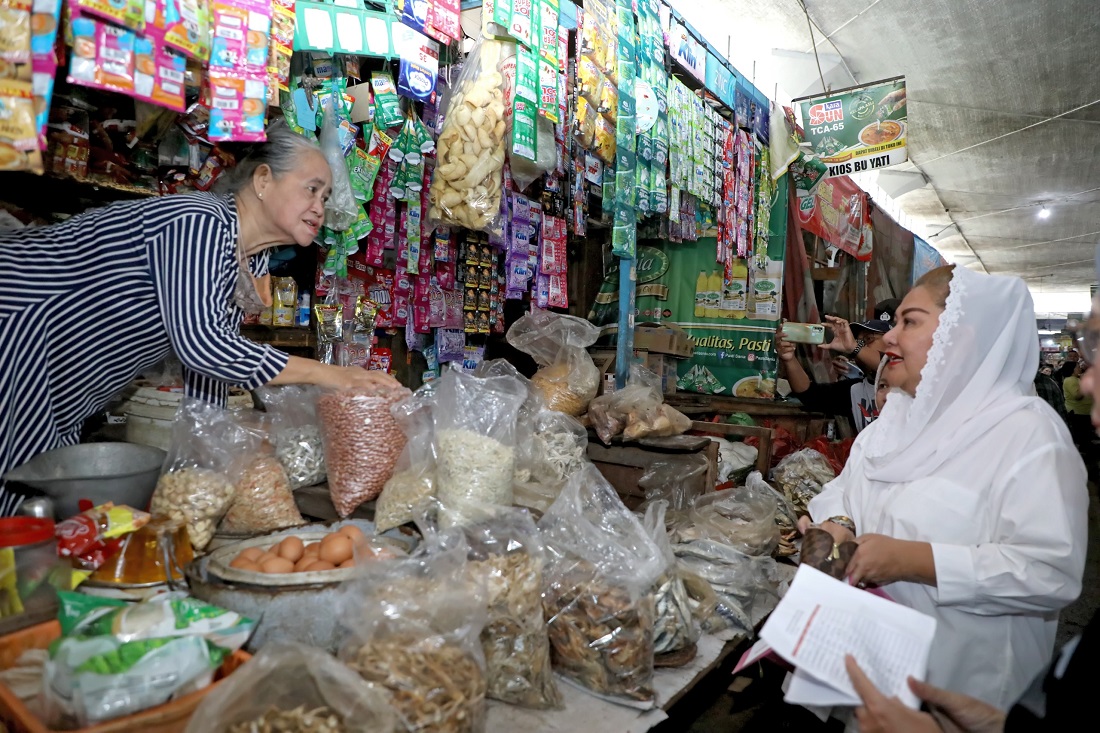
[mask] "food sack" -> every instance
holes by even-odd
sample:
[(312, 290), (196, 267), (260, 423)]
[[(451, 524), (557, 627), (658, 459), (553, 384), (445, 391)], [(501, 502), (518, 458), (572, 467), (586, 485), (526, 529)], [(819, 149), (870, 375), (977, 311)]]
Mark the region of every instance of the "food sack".
[(396, 730), (396, 717), (384, 694), (370, 687), (355, 673), (324, 651), (298, 643), (278, 642), (268, 644), (250, 660), (206, 696), (189, 721), (185, 733), (252, 733), (256, 731), (321, 731), (333, 733), (391, 733)]
[(232, 502), (235, 490), (231, 472), (234, 460), (254, 446), (254, 437), (234, 420), (230, 412), (198, 399), (184, 398), (173, 422), (170, 446), (150, 506), (151, 514), (184, 520), (193, 548), (201, 551), (213, 538), (216, 528)]
[(252, 620), (175, 592), (136, 604), (61, 592), (62, 638), (51, 646), (45, 667), (42, 700), (48, 724), (53, 729), (83, 728), (142, 711), (209, 685), (218, 666), (247, 641), (254, 627)]
[(780, 490), (800, 513), (808, 513), (808, 503), (822, 491), (823, 486), (836, 478), (836, 474), (827, 457), (814, 449), (803, 449), (784, 457), (775, 468), (773, 476)]
[(650, 537), (660, 550), (665, 563), (665, 570), (654, 585), (654, 592), (656, 611), (654, 637), (654, 652), (659, 655), (674, 652), (687, 648), (698, 640), (700, 632), (683, 577), (670, 543), (665, 521), (668, 502), (659, 499), (648, 506), (644, 519), (644, 525)]
[(465, 510), (467, 520), (462, 529), (469, 547), (468, 560), (471, 573), (486, 586), (487, 620), (481, 635), (481, 643), (486, 662), (488, 696), (506, 703), (539, 709), (558, 707), (561, 699), (553, 678), (547, 629), (544, 619), (541, 595), (545, 557), (539, 533), (528, 512), (512, 508), (484, 506)]
[(452, 369), (446, 372), (439, 381), (435, 407), (432, 412), (437, 461), (438, 496), (451, 518), (450, 523), (461, 523), (461, 507), (467, 503), (512, 505), (517, 415), (526, 398), (526, 389), (519, 380), (506, 376), (481, 378)]
[(515, 477), (514, 504), (544, 512), (553, 504), (569, 479), (587, 463), (588, 432), (577, 419), (558, 411), (543, 409), (527, 420), (521, 418), (517, 426), (517, 459)]
[(421, 506), (435, 495), (436, 477), (436, 459), (434, 451), (432, 409), (435, 403), (435, 382), (428, 382), (410, 396), (392, 406), (391, 413), (397, 425), (406, 438), (406, 443), (396, 463), (394, 473), (386, 483), (376, 502), (374, 520), (377, 532), (384, 532), (415, 520)]
[(276, 456), (286, 472), (293, 490), (322, 483), (326, 480), (326, 468), (322, 438), (316, 413), (316, 404), (319, 393), (318, 388), (308, 385), (285, 385), (261, 389), (260, 396), (266, 410), (271, 417), (271, 430)]
[(573, 475), (564, 490), (538, 523), (547, 555), (543, 599), (555, 669), (567, 679), (599, 695), (651, 707), (654, 701), (653, 674), (655, 605), (651, 589), (665, 568), (665, 560), (637, 517), (626, 508), (614, 490), (591, 463)]
[(360, 504), (376, 499), (392, 474), (397, 459), (405, 445), (405, 438), (390, 412), (392, 405), (411, 394), (406, 388), (356, 388), (348, 390), (331, 390), (323, 392), (318, 400), (317, 407), (321, 423), (331, 500), (341, 517), (348, 517)]
[(600, 328), (583, 319), (542, 310), (536, 310), (523, 316), (512, 325), (506, 336), (509, 344), (532, 357), (540, 367), (531, 381), (543, 396), (549, 408), (574, 416), (584, 414), (599, 388), (599, 371), (586, 350), (599, 337)]
[(691, 428), (691, 419), (663, 402), (659, 377), (644, 367), (632, 366), (629, 383), (625, 388), (599, 397), (592, 401), (589, 407), (589, 419), (601, 441), (607, 445), (615, 437), (621, 435), (624, 440), (632, 441), (647, 437), (665, 437), (682, 434)]
[(403, 729), (411, 733), (478, 733), (484, 730), (486, 709), (486, 681), (484, 661), (479, 638), (485, 623), (485, 589), (470, 577), (467, 566), (467, 547), (460, 535), (450, 535), (443, 542), (427, 544), (416, 556), (363, 565), (354, 579), (343, 584), (337, 603), (342, 636), (338, 657), (373, 688), (386, 695)]
[(698, 539), (711, 539), (730, 546), (748, 555), (759, 556), (771, 555), (777, 548), (780, 536), (776, 518), (778, 507), (776, 497), (770, 492), (747, 486), (708, 493), (695, 497), (686, 510), (675, 512), (669, 517), (670, 533), (673, 542), (688, 542)]
[(435, 226), (454, 226), (488, 232), (498, 227), (501, 206), (503, 169), (506, 153), (505, 137), (506, 132), (503, 78), (498, 68), (507, 43), (482, 36), (466, 60), (447, 105), (443, 126), (437, 144), (437, 161), (430, 189), (429, 221)]

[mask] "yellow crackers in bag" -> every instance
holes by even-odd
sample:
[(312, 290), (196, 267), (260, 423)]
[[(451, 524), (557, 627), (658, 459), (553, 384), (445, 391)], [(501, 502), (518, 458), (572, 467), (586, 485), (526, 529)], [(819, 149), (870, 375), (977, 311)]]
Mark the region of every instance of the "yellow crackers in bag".
[(0, 171), (17, 171), (26, 170), (41, 174), (43, 170), (42, 158), (38, 145), (36, 116), (33, 89), (31, 82), (0, 79)]

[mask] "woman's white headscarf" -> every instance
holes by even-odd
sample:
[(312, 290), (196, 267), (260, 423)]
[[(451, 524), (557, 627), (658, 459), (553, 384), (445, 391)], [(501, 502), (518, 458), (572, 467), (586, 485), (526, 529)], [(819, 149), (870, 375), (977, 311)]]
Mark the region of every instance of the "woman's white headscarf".
[(880, 418), (856, 439), (863, 450), (865, 475), (872, 480), (894, 483), (920, 479), (936, 471), (942, 464), (1012, 414), (1025, 409), (1037, 410), (1058, 422), (1056, 414), (1034, 393), (1033, 380), (1038, 367), (1039, 348), (1033, 302), (1025, 284), (1020, 278), (982, 275), (961, 267), (955, 267), (948, 296), (915, 397), (893, 389)]

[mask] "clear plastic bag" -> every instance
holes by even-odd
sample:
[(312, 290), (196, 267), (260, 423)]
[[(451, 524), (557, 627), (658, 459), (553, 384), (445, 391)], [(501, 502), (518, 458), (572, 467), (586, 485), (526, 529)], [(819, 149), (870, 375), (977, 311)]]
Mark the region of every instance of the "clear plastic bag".
[(257, 534), (302, 525), (306, 523), (297, 507), (289, 481), (281, 464), (273, 454), (262, 452), (258, 454), (241, 456), (235, 462), (231, 472), (235, 477), (235, 487), (234, 498), (219, 527), (221, 531), (231, 534)]
[(761, 621), (765, 613), (773, 609), (779, 598), (780, 578), (776, 562), (771, 556), (749, 556), (729, 545), (709, 539), (699, 539), (684, 543), (673, 543), (673, 549), (682, 568), (706, 581), (716, 594), (717, 600), (714, 611), (703, 623), (703, 631), (711, 633), (732, 629), (752, 635), (755, 621)]
[(800, 513), (808, 513), (808, 503), (815, 496), (820, 493), (824, 485), (836, 478), (836, 473), (825, 456), (813, 449), (803, 449), (783, 458), (776, 467), (773, 474), (779, 488)]
[(583, 319), (542, 310), (536, 310), (519, 318), (510, 328), (506, 337), (509, 344), (532, 357), (540, 367), (530, 381), (540, 391), (549, 408), (574, 416), (583, 414), (599, 389), (599, 372), (587, 350), (600, 336), (600, 328)]
[(659, 377), (650, 370), (632, 365), (629, 383), (625, 388), (593, 399), (589, 407), (589, 419), (601, 441), (606, 444), (620, 434), (624, 440), (638, 440), (645, 437), (665, 437), (682, 434), (691, 428), (691, 420), (680, 412), (663, 403)]
[(198, 399), (184, 398), (173, 422), (170, 446), (155, 490), (151, 500), (150, 511), (153, 515), (165, 516), (185, 522), (190, 540), (195, 549), (202, 550), (213, 537), (217, 526), (233, 501), (235, 490), (231, 470), (235, 459), (256, 446), (256, 438), (237, 423), (230, 412)]
[(406, 444), (396, 464), (393, 475), (386, 483), (376, 502), (374, 520), (377, 532), (384, 532), (414, 520), (421, 506), (435, 495), (435, 485), (436, 461), (434, 449), (432, 411), (435, 401), (435, 382), (428, 382), (410, 396), (392, 406), (391, 412), (396, 423), (406, 438)]
[(772, 495), (750, 487), (740, 487), (704, 494), (696, 498), (687, 510), (675, 513), (670, 519), (672, 541), (681, 543), (701, 539), (708, 539), (728, 545), (748, 555), (771, 555), (779, 543), (779, 529), (775, 521), (777, 502)]
[(345, 231), (356, 221), (361, 209), (355, 197), (347, 167), (341, 141), (340, 115), (336, 99), (338, 95), (334, 94), (329, 96), (329, 103), (325, 113), (319, 142), (321, 150), (329, 164), (332, 175), (332, 188), (331, 195), (325, 203), (325, 226), (334, 231)]
[[(451, 369), (439, 379), (435, 408), (432, 412), (437, 460), (437, 493), (447, 512), (459, 511), (465, 503), (512, 505), (517, 415), (527, 396), (527, 390), (520, 381), (506, 376), (481, 378)], [(460, 523), (460, 514), (451, 519)]]
[(696, 454), (682, 457), (674, 461), (657, 459), (646, 469), (638, 481), (638, 485), (645, 493), (647, 510), (650, 503), (660, 500), (666, 501), (670, 510), (676, 512), (684, 510), (699, 496), (699, 492), (705, 485), (705, 476), (709, 467), (708, 461), (704, 455)]
[(655, 609), (654, 654), (663, 654), (681, 650), (696, 642), (701, 634), (693, 611), (690, 597), (686, 588), (666, 530), (665, 517), (669, 505), (666, 501), (660, 500), (648, 505), (643, 522), (650, 537), (660, 550), (666, 564), (666, 570), (654, 585)]
[(476, 733), (484, 730), (486, 707), (486, 678), (480, 636), (485, 624), (485, 589), (468, 573), (466, 541), (453, 535), (440, 542), (430, 542), (416, 556), (362, 565), (355, 578), (343, 584), (337, 603), (343, 634), (338, 658), (362, 677), (372, 687), (386, 694), (404, 729), (410, 733)]
[(322, 483), (327, 479), (323, 443), (316, 413), (316, 403), (319, 393), (318, 388), (308, 385), (286, 385), (261, 390), (260, 395), (266, 410), (271, 417), (271, 430), (276, 456), (286, 472), (293, 490)]
[(654, 701), (653, 674), (654, 599), (650, 589), (665, 569), (665, 559), (636, 516), (626, 508), (614, 490), (591, 463), (573, 475), (561, 494), (538, 523), (547, 555), (546, 581), (543, 596), (555, 669), (570, 680), (595, 693), (636, 703), (650, 704)]
[[(263, 730), (326, 731), (349, 733), (390, 733), (396, 730), (396, 716), (384, 695), (368, 685), (355, 673), (324, 651), (298, 643), (278, 642), (266, 645), (246, 664), (208, 694), (191, 717), (184, 733), (250, 733)], [(335, 717), (335, 725), (326, 728), (321, 725)]]
[(405, 446), (405, 438), (391, 413), (391, 407), (411, 393), (405, 388), (385, 389), (359, 388), (350, 390), (325, 391), (318, 399), (317, 408), (321, 423), (328, 473), (330, 495), (334, 505), (341, 517), (347, 517), (361, 504), (376, 498), (392, 475), (396, 461)]
[(429, 222), (436, 225), (456, 226), (479, 231), (490, 231), (499, 225), (502, 191), (502, 174), (506, 153), (506, 129), (503, 78), (498, 68), (508, 44), (482, 35), (466, 60), (446, 107), (446, 114), (437, 144), (437, 163), (430, 190)]
[(587, 456), (588, 432), (578, 420), (560, 412), (544, 409), (527, 422), (518, 424), (515, 503), (543, 512), (554, 502), (569, 479), (588, 462)]
[(557, 707), (562, 702), (552, 675), (548, 634), (544, 618), (541, 598), (545, 557), (538, 529), (528, 513), (518, 509), (485, 505), (467, 506), (462, 510), (467, 522), (461, 527), (469, 548), (468, 557), (470, 572), (485, 586), (487, 603), (487, 621), (480, 637), (486, 662), (489, 697), (511, 704), (538, 709)]

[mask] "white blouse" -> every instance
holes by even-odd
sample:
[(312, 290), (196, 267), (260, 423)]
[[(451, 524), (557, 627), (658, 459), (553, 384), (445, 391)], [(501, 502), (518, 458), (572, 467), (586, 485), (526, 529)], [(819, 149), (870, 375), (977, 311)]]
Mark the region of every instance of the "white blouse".
[(1059, 610), (1078, 597), (1086, 554), (1088, 497), (1084, 467), (1077, 452), (1047, 415), (1026, 410), (1013, 414), (924, 479), (895, 485), (871, 480), (853, 468), (862, 460), (858, 443), (843, 473), (810, 502), (809, 509), (815, 523), (840, 514), (852, 517), (860, 534), (874, 533), (932, 544), (938, 586), (899, 582), (883, 588), (896, 601), (937, 618), (937, 632), (929, 664), (928, 682), (1008, 709), (1027, 689), (1032, 679), (1047, 666), (1053, 653)]

